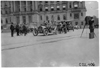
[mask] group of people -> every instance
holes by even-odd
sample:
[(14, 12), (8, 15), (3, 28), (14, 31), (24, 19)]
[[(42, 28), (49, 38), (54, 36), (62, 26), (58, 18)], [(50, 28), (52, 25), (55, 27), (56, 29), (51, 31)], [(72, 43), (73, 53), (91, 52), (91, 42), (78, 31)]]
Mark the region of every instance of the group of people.
[(44, 25), (48, 27), (50, 27), (55, 26), (57, 29), (58, 33), (67, 33), (70, 29), (68, 28), (72, 27), (73, 32), (74, 30), (74, 29), (71, 22), (61, 21), (62, 22), (58, 22), (55, 24), (50, 23), (53, 25), (49, 26), (51, 25), (47, 22), (46, 24), (44, 21)]
[(15, 27), (13, 23), (11, 23), (10, 27), (11, 33), (11, 37), (13, 37), (15, 32), (17, 33), (17, 36), (24, 34), (25, 37), (27, 33), (27, 28), (25, 24), (21, 26), (22, 25), (17, 24)]

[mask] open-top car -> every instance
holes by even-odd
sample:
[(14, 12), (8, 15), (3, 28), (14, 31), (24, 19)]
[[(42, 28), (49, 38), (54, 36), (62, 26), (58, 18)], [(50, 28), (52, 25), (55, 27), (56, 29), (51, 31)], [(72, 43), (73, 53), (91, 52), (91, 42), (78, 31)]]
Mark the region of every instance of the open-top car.
[(49, 34), (50, 33), (57, 34), (56, 31), (56, 26), (55, 28), (50, 26), (42, 25), (41, 25), (38, 27), (33, 29), (33, 35), (36, 36), (40, 33), (43, 33), (45, 36)]

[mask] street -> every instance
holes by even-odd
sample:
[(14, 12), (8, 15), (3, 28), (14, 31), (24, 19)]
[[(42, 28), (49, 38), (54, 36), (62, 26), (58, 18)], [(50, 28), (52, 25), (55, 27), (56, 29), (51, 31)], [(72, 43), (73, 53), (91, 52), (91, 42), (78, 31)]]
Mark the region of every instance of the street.
[[(33, 36), (32, 32), (25, 36), (16, 36), (16, 33), (13, 38), (12, 36), (11, 38), (10, 33), (2, 33), (1, 36), (2, 58), (2, 66), (5, 67), (56, 67), (77, 66), (89, 66), (89, 64), (94, 63), (96, 67), (97, 66), (99, 65), (99, 30), (97, 29), (95, 29), (95, 38), (93, 39), (89, 39), (89, 29), (85, 29), (83, 33), (82, 37), (80, 37), (82, 32), (82, 29), (78, 29), (80, 30), (70, 31), (66, 33), (68, 34), (61, 33), (63, 34), (54, 35), (50, 34), (49, 36), (44, 36), (41, 34), (38, 36)], [(86, 65), (81, 65), (84, 64)]]

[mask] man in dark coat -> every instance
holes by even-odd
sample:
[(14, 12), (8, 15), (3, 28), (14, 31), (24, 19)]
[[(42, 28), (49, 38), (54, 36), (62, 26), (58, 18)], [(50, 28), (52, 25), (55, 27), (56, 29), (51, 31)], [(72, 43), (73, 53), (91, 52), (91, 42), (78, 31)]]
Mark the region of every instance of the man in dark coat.
[(19, 36), (19, 30), (20, 28), (18, 24), (17, 23), (16, 28), (17, 36)]
[(27, 32), (27, 28), (24, 23), (23, 28), (24, 36), (26, 36)]
[(94, 34), (94, 24), (93, 26), (94, 22), (94, 21), (92, 17), (91, 18), (90, 22), (89, 20), (89, 25), (90, 33), (92, 33), (93, 32)]
[(14, 31), (14, 26), (12, 22), (10, 26), (11, 33), (11, 37), (13, 37)]

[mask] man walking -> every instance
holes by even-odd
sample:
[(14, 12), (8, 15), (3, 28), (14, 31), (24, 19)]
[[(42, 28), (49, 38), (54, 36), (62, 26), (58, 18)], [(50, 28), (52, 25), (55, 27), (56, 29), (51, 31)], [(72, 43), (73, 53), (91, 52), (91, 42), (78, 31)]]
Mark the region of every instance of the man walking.
[(14, 26), (12, 22), (10, 26), (11, 33), (11, 37), (13, 37), (14, 31)]

